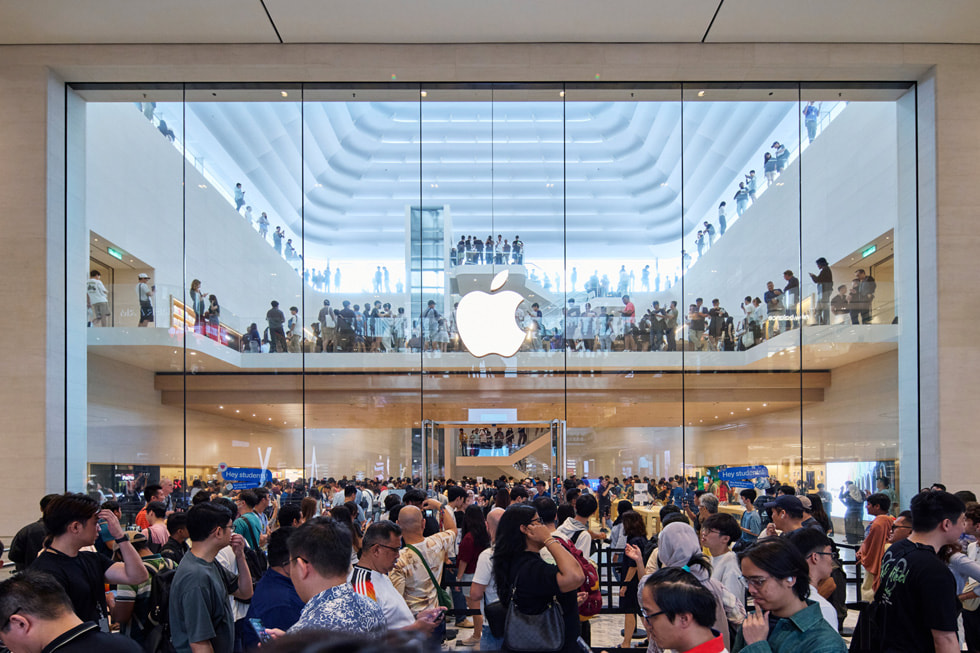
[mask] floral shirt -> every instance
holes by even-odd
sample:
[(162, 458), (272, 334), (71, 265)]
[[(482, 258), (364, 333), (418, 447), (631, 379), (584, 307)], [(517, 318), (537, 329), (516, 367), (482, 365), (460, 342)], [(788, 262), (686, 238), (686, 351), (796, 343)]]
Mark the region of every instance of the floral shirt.
[(325, 630), (381, 637), (385, 635), (387, 630), (385, 616), (379, 605), (370, 599), (355, 592), (349, 582), (328, 589), (315, 596), (304, 606), (298, 622), (290, 628), (288, 632), (296, 632), (309, 629)]

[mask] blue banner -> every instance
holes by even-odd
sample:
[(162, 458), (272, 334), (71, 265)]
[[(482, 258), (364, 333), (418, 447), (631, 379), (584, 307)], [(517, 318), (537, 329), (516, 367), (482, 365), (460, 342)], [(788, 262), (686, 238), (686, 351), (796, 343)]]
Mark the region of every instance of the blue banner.
[(731, 481), (740, 480), (747, 480), (762, 477), (769, 477), (769, 472), (766, 466), (758, 465), (759, 466), (731, 467), (719, 471), (718, 475), (721, 480)]
[(232, 483), (236, 489), (260, 488), (265, 482), (272, 480), (272, 473), (268, 470), (262, 470), (259, 468), (242, 468), (228, 467), (220, 471), (221, 475), (225, 482)]
[(733, 488), (754, 489), (754, 485), (752, 481), (744, 481), (737, 480), (733, 481), (728, 481), (729, 487)]

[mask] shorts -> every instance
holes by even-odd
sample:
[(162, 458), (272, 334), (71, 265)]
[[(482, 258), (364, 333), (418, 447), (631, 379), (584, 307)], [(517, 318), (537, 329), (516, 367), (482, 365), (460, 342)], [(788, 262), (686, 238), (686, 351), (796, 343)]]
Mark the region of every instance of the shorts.
[(109, 306), (108, 302), (99, 302), (92, 304), (93, 314), (93, 319), (97, 320), (109, 317)]
[(149, 321), (154, 321), (154, 315), (152, 303), (148, 301), (140, 301), (140, 322)]

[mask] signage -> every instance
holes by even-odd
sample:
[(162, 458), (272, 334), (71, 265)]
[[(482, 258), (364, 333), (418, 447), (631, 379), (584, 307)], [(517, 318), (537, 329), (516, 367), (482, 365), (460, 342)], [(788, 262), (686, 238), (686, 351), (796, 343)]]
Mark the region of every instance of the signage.
[(258, 468), (228, 467), (223, 463), (219, 465), (219, 472), (223, 480), (234, 485), (235, 489), (257, 488), (272, 480), (272, 475), (270, 471)]
[(861, 251), (862, 258), (865, 258), (876, 252), (876, 245), (872, 245)]
[(120, 251), (112, 247), (107, 247), (107, 253), (115, 258), (120, 259), (118, 260), (123, 260), (123, 253)]
[(728, 482), (729, 487), (733, 488), (754, 489), (754, 484), (750, 481), (745, 481), (735, 480)]
[(719, 471), (718, 476), (720, 480), (730, 481), (747, 480), (762, 477), (768, 477), (769, 473), (768, 468), (762, 464), (757, 466), (735, 467), (730, 467)]
[(648, 483), (634, 483), (634, 504), (639, 505), (644, 505), (649, 502), (648, 487)]
[(468, 409), (468, 421), (476, 423), (487, 423), (491, 424), (517, 422), (517, 409)]

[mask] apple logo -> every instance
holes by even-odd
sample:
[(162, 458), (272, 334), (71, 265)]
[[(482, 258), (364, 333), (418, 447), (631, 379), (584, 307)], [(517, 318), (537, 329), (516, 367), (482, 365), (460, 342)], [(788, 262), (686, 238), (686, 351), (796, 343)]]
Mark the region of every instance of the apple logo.
[(492, 295), (478, 290), (468, 293), (460, 300), (456, 316), (458, 330), (463, 343), (472, 355), (480, 358), (494, 353), (504, 357), (511, 357), (517, 352), (525, 339), (526, 334), (517, 324), (515, 318), (516, 307), (525, 299), (518, 293), (511, 291), (495, 292), (505, 284), (510, 273), (505, 269), (493, 278), (490, 288)]

